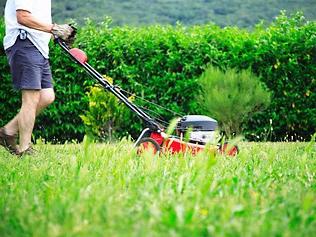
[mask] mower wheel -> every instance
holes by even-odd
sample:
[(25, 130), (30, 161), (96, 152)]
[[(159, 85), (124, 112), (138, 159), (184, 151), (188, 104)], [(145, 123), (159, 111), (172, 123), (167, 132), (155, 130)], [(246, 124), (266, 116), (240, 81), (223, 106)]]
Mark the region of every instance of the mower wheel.
[(160, 145), (153, 139), (149, 137), (144, 137), (146, 138), (142, 138), (136, 145), (138, 147), (137, 150), (137, 154), (139, 155), (143, 153), (145, 152), (143, 151), (150, 151), (154, 154), (156, 154), (160, 152)]

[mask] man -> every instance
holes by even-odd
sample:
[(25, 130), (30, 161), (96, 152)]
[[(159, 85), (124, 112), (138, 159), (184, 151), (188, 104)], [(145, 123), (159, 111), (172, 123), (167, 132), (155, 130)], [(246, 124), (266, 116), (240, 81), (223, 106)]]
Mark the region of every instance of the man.
[[(74, 33), (74, 29), (68, 25), (60, 25), (52, 24), (51, 13), (51, 0), (7, 0), (5, 10), (5, 14), (6, 34), (4, 40), (4, 45), (11, 71), (14, 88), (21, 91), (22, 101), (22, 105), (19, 112), (10, 122), (0, 129), (0, 144), (6, 148), (12, 153), (20, 156), (26, 154), (32, 154), (31, 138), (36, 116), (45, 108), (53, 102), (55, 98), (50, 67), (48, 59), (49, 51), (48, 45), (52, 34), (56, 35), (66, 41), (72, 37)], [(16, 143), (17, 135), (19, 135), (19, 147)]]

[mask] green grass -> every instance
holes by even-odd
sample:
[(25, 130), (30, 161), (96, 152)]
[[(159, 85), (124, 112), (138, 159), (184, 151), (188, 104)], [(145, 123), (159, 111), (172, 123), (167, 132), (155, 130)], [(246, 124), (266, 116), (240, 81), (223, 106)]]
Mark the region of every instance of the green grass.
[(138, 157), (129, 142), (103, 145), (85, 143), (76, 145), (36, 145), (40, 152), (38, 156), (18, 160), (0, 148), (0, 236), (169, 236), (311, 236), (316, 234), (316, 153), (315, 144), (299, 143), (242, 143), (239, 158), (209, 157), (205, 153), (193, 158), (188, 155), (152, 157), (148, 154)]

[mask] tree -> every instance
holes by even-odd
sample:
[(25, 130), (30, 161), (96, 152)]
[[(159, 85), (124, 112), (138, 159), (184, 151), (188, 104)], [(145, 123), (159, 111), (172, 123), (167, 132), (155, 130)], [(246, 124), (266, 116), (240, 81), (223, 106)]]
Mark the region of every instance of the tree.
[(249, 70), (242, 70), (238, 73), (236, 69), (228, 69), (224, 72), (218, 68), (210, 66), (201, 77), (199, 81), (202, 89), (199, 97), (199, 101), (208, 115), (218, 120), (221, 130), (225, 132), (229, 136), (234, 133), (239, 134), (242, 132), (242, 124), (248, 117), (252, 113), (264, 109), (269, 105), (270, 99), (270, 93), (266, 91), (259, 79)]

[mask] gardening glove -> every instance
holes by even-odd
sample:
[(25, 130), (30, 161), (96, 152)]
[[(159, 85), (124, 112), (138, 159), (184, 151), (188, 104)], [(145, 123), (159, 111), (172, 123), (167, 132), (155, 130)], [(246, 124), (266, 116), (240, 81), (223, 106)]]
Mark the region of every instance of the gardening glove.
[(77, 29), (71, 25), (66, 24), (60, 25), (54, 24), (52, 28), (52, 29), (51, 33), (61, 39), (69, 46), (71, 46), (75, 39)]

